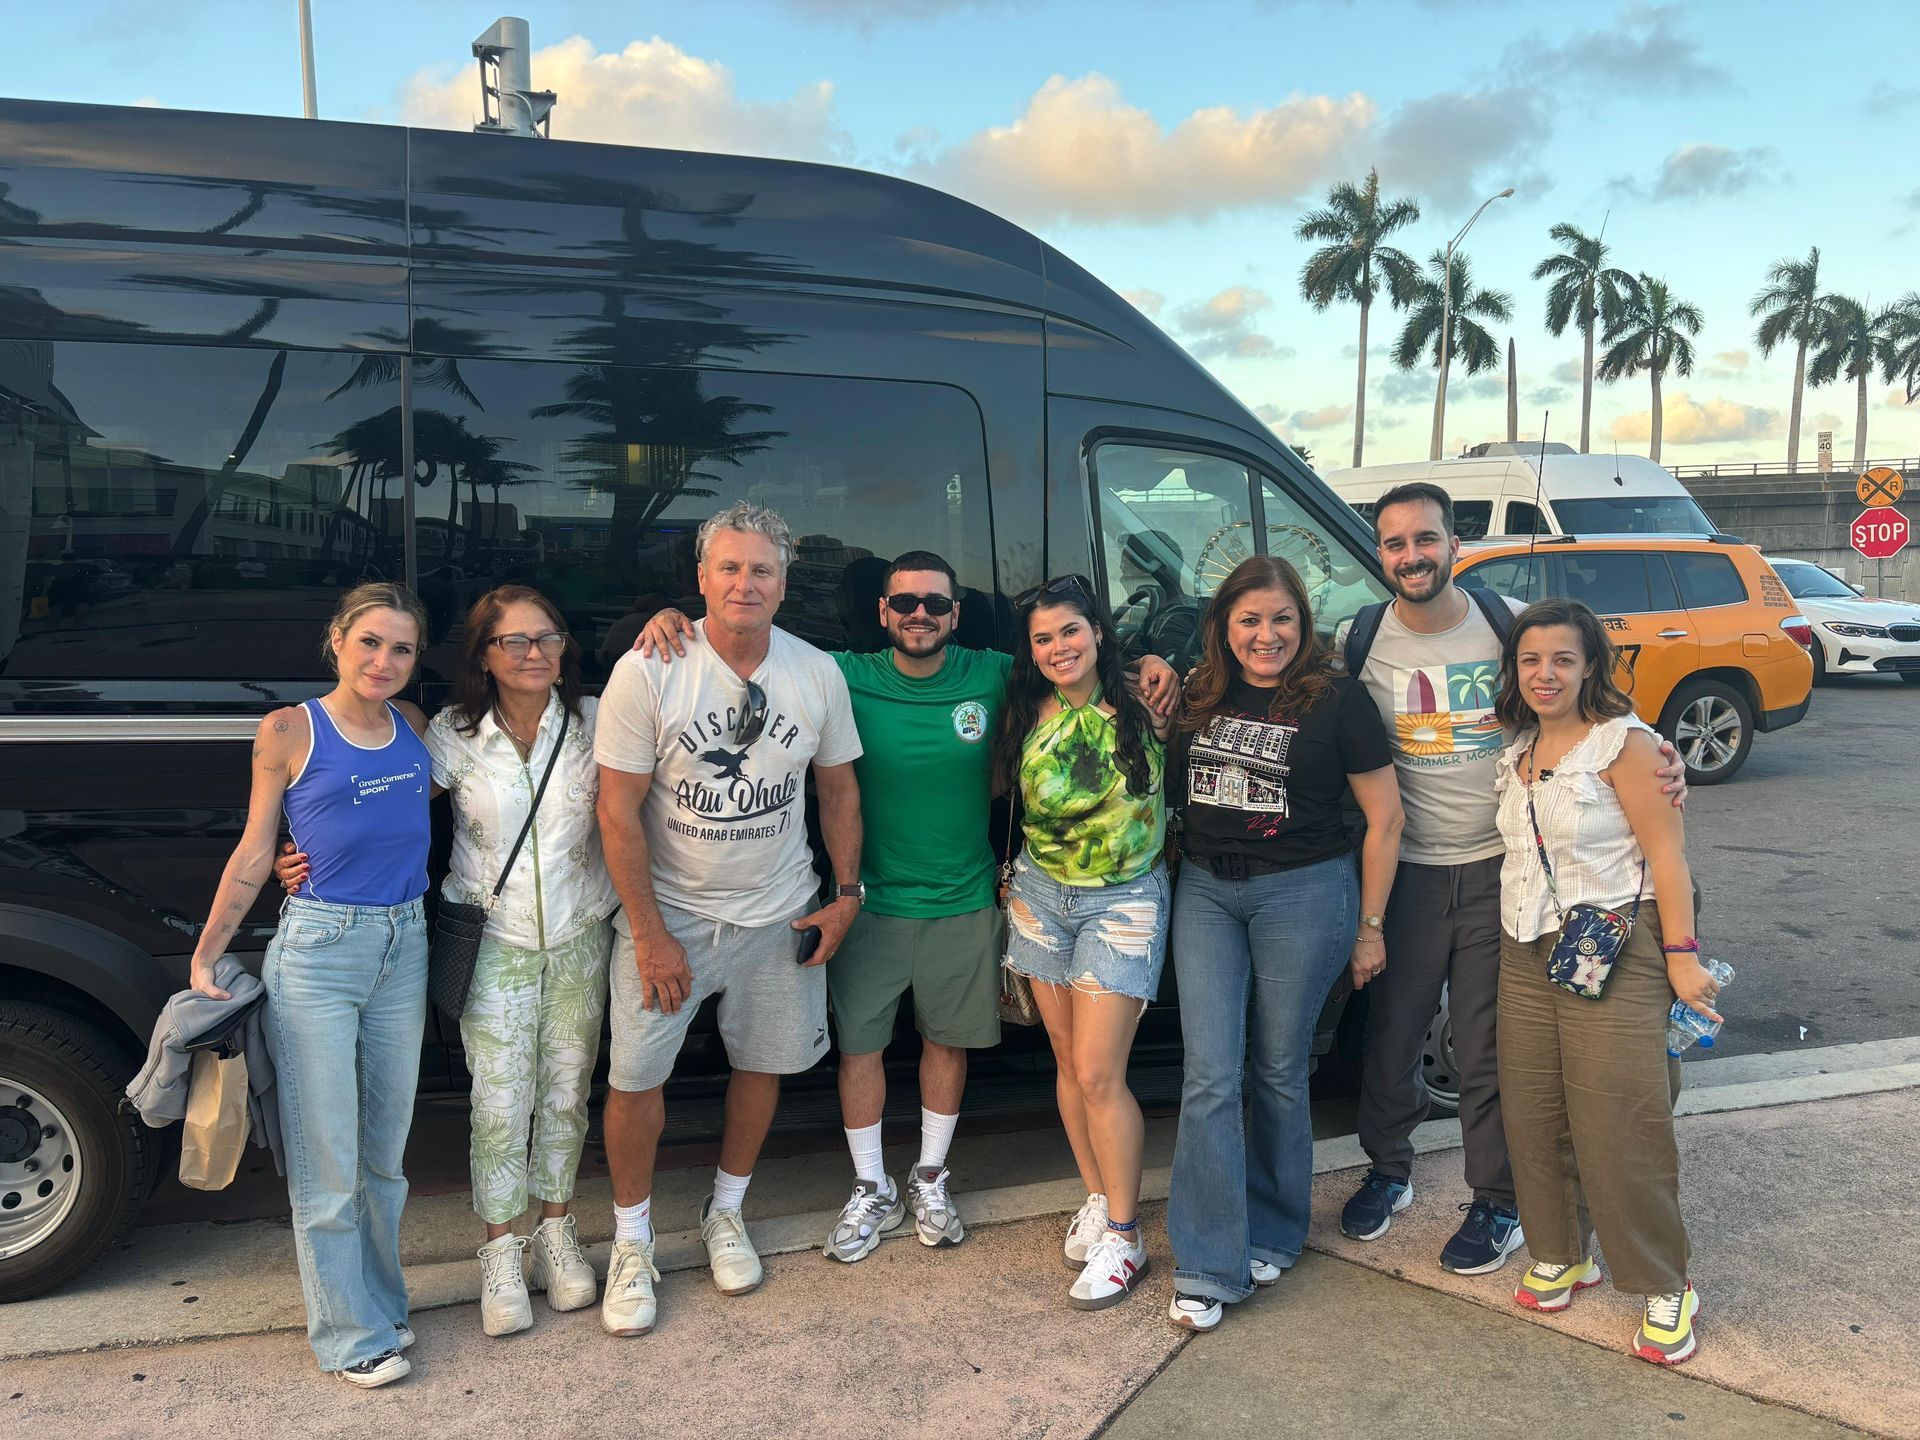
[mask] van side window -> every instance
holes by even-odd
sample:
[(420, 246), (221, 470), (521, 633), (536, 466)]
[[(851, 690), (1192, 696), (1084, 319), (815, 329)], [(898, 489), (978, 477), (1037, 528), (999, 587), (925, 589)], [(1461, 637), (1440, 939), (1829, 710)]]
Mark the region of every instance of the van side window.
[(1458, 577), (1463, 583), (1474, 584), (1525, 604), (1546, 598), (1549, 593), (1547, 582), (1548, 556), (1523, 554), (1489, 559), (1466, 570)]
[(1300, 573), (1309, 593), (1315, 629), (1323, 640), (1330, 640), (1339, 625), (1353, 617), (1363, 606), (1388, 598), (1388, 591), (1359, 558), (1346, 538), (1320, 522), (1287, 490), (1264, 473), (1260, 478), (1269, 553), (1287, 560)]
[(1524, 536), (1551, 534), (1539, 509), (1532, 502), (1508, 501), (1506, 512), (1507, 518), (1504, 534)]
[(1683, 601), (1689, 610), (1744, 603), (1748, 598), (1744, 584), (1730, 557), (1708, 552), (1674, 553), (1668, 556)]
[(1156, 653), (1181, 670), (1198, 661), (1200, 621), (1206, 600), (1239, 562), (1255, 552), (1251, 516), (1251, 478), (1246, 466), (1222, 457), (1139, 443), (1110, 442), (1096, 446), (1091, 457), (1107, 593), (1121, 644), (1128, 654)]
[(1491, 501), (1458, 501), (1454, 503), (1455, 532), (1462, 541), (1471, 541), (1485, 538), (1490, 529), (1493, 505)]

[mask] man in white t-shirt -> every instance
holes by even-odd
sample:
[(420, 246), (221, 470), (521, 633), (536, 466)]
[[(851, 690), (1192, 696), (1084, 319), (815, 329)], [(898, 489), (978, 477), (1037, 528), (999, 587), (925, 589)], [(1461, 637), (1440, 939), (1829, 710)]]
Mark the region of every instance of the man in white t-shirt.
[[(617, 1335), (643, 1334), (656, 1320), (652, 1179), (665, 1113), (662, 1093), (694, 1013), (707, 996), (719, 994), (719, 1026), (732, 1068), (715, 1191), (701, 1210), (701, 1226), (716, 1286), (730, 1296), (756, 1288), (764, 1273), (740, 1217), (748, 1181), (777, 1106), (781, 1075), (809, 1069), (827, 1050), (825, 963), (838, 948), (860, 907), (860, 810), (853, 761), (862, 753), (845, 680), (831, 657), (773, 626), (792, 554), (791, 532), (774, 512), (742, 501), (705, 522), (697, 536), (698, 576), (707, 611), (701, 644), (670, 668), (658, 658), (629, 652), (615, 667), (599, 706), (595, 749), (601, 776), (598, 814), (609, 871), (621, 900), (610, 978), (611, 1054), (605, 1132), (616, 1210), (616, 1237), (602, 1307), (604, 1328)], [(804, 784), (812, 766), (823, 837), (838, 885), (827, 905), (816, 907), (817, 883), (806, 833)]]

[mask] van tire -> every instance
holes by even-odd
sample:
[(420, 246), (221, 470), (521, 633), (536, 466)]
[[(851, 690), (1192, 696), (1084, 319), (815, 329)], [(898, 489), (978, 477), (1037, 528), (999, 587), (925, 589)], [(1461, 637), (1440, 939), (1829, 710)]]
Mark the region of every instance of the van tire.
[(1755, 735), (1753, 709), (1745, 695), (1723, 680), (1699, 677), (1681, 686), (1670, 700), (1659, 729), (1669, 738), (1686, 764), (1686, 778), (1690, 787), (1718, 784), (1731, 779), (1745, 763)]
[[(136, 1067), (126, 1051), (95, 1026), (44, 1004), (0, 1003), (0, 1250), (20, 1249), (0, 1256), (0, 1304), (26, 1300), (64, 1284), (95, 1262), (132, 1224), (158, 1176), (159, 1137), (119, 1104)], [(34, 1214), (37, 1203), (41, 1220), (17, 1220), (9, 1232), (9, 1213)], [(62, 1196), (62, 1179), (73, 1176), (71, 1195)]]

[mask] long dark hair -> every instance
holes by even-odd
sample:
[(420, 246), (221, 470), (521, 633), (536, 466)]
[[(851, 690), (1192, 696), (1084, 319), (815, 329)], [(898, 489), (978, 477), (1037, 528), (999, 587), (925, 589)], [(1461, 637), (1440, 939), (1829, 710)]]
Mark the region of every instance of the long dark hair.
[(1096, 674), (1105, 700), (1115, 708), (1116, 739), (1115, 758), (1133, 796), (1146, 797), (1154, 787), (1146, 744), (1152, 725), (1144, 704), (1129, 693), (1112, 618), (1107, 606), (1084, 577), (1070, 576), (1047, 582), (1036, 600), (1020, 609), (1021, 633), (1012, 658), (1002, 722), (994, 740), (993, 771), (995, 790), (1016, 785), (1024, 742), (1038, 720), (1040, 706), (1055, 688), (1034, 663), (1030, 638), (1032, 613), (1040, 607), (1070, 608), (1091, 623), (1097, 631)]
[(1616, 684), (1613, 678), (1618, 653), (1595, 613), (1583, 603), (1565, 598), (1550, 598), (1532, 604), (1515, 618), (1502, 652), (1495, 712), (1503, 727), (1515, 731), (1537, 725), (1538, 717), (1521, 694), (1517, 676), (1517, 656), (1521, 641), (1530, 629), (1554, 626), (1571, 627), (1577, 634), (1591, 670), (1583, 679), (1576, 698), (1579, 717), (1592, 723), (1632, 713), (1632, 699)]
[(1186, 688), (1178, 723), (1182, 734), (1196, 733), (1222, 707), (1230, 683), (1241, 675), (1226, 635), (1233, 610), (1248, 593), (1280, 588), (1289, 595), (1298, 613), (1301, 641), (1269, 697), (1268, 716), (1275, 719), (1303, 714), (1332, 692), (1335, 677), (1330, 654), (1317, 638), (1307, 591), (1296, 569), (1284, 558), (1254, 555), (1238, 564), (1212, 597), (1202, 624), (1202, 654)]
[(522, 601), (537, 606), (547, 615), (555, 630), (568, 636), (568, 642), (559, 659), (557, 689), (562, 702), (577, 721), (581, 716), (581, 684), (578, 648), (562, 615), (552, 601), (537, 591), (524, 585), (508, 584), (482, 595), (467, 613), (448, 706), (456, 729), (468, 736), (475, 734), (481, 720), (496, 704), (495, 681), (484, 665), (485, 654), (504, 609)]

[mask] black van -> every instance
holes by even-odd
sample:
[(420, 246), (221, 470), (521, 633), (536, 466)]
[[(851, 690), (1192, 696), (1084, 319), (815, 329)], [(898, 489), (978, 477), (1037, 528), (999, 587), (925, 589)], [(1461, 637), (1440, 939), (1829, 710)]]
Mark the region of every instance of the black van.
[[(726, 156), (247, 116), (0, 100), (0, 1301), (41, 1293), (86, 1266), (136, 1213), (157, 1171), (156, 1146), (115, 1103), (187, 961), (247, 804), (246, 741), (264, 710), (325, 692), (320, 633), (339, 590), (364, 578), (404, 578), (426, 599), (435, 625), (417, 698), (439, 702), (460, 616), (475, 596), (509, 579), (537, 585), (561, 606), (597, 680), (652, 606), (694, 595), (691, 537), (704, 516), (741, 497), (777, 508), (799, 539), (781, 624), (823, 647), (877, 646), (873, 599), (886, 556), (936, 548), (991, 605), (966, 606), (967, 644), (1011, 645), (1010, 595), (1050, 574), (1078, 570), (1104, 584), (1129, 642), (1189, 663), (1202, 601), (1241, 557), (1270, 548), (1301, 565), (1325, 630), (1382, 593), (1366, 529), (1254, 416), (1110, 289), (1035, 237), (969, 204), (901, 180), (824, 166)], [(463, 1088), (457, 1036), (430, 1022), (425, 1087)], [(276, 916), (263, 901), (238, 943), (263, 950)]]

